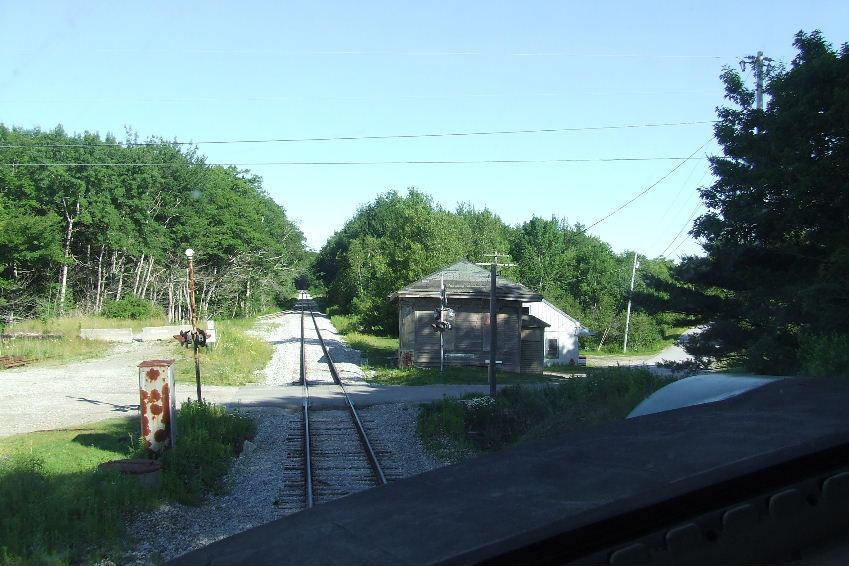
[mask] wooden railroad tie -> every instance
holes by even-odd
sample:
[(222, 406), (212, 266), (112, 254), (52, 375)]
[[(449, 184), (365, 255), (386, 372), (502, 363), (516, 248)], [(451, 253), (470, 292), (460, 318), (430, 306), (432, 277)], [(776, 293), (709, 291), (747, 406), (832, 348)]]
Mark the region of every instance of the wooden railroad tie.
[(27, 358), (23, 356), (0, 356), (0, 364), (4, 369), (8, 369), (16, 367), (25, 365), (36, 361), (36, 358)]

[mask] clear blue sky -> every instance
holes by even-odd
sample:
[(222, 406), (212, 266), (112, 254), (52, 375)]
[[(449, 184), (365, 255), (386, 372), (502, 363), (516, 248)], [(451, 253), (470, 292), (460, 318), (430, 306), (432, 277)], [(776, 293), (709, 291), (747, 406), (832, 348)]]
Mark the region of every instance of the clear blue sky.
[[(712, 182), (705, 155), (718, 153), (710, 122), (724, 100), (719, 75), (723, 66), (737, 67), (740, 58), (758, 52), (789, 65), (795, 53), (791, 42), (796, 31), (820, 29), (835, 48), (849, 39), (849, 1), (657, 2), (592, 1), (438, 2), (176, 1), (152, 2), (0, 0), (0, 121), (7, 126), (50, 129), (61, 123), (69, 133), (92, 131), (124, 138), (125, 126), (146, 137), (193, 142), (379, 136), (554, 129), (575, 131), (466, 136), (264, 143), (198, 144), (211, 163), (239, 164), (264, 178), (264, 187), (298, 224), (315, 250), (362, 206), (388, 190), (416, 187), (452, 211), (460, 201), (491, 210), (511, 225), (552, 215), (590, 226), (663, 178), (661, 182), (624, 209), (589, 230), (619, 251), (631, 250), (674, 258), (700, 249), (686, 233), (700, 208), (696, 188)], [(433, 164), (385, 163), (413, 161), (457, 161), (473, 163)], [(624, 128), (607, 127), (672, 123), (689, 125)], [(644, 161), (598, 161), (624, 158), (662, 158)], [(531, 163), (480, 163), (495, 160), (523, 160)]]

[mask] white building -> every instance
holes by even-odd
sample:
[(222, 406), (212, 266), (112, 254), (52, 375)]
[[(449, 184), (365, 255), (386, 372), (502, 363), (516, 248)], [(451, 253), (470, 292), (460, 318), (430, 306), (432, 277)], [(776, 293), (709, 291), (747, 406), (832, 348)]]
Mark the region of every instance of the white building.
[(545, 328), (543, 344), (545, 366), (558, 365), (578, 365), (582, 361), (579, 356), (579, 346), (578, 337), (585, 335), (594, 335), (595, 333), (585, 327), (578, 321), (544, 299), (540, 302), (526, 303), (522, 305), (527, 309), (529, 314), (549, 324), (549, 328)]

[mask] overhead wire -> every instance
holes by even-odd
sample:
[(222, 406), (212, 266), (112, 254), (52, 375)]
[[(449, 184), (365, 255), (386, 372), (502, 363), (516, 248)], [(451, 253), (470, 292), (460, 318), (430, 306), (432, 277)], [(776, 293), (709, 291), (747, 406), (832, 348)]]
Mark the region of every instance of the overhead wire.
[[(410, 160), (388, 161), (339, 161), (313, 162), (307, 161), (228, 163), (204, 163), (200, 165), (245, 167), (252, 166), (356, 166), (379, 165), (443, 165), (478, 164), (529, 164), (560, 163), (627, 162), (674, 160), (681, 161), (667, 173), (632, 198), (584, 229), (585, 232), (610, 218), (649, 192), (689, 161), (711, 141), (712, 137), (687, 157), (633, 157), (599, 158), (523, 159), (463, 160)], [(0, 148), (14, 149), (33, 148), (60, 148), (122, 146), (141, 146), (266, 143), (399, 139), (544, 133), (690, 125), (716, 123), (712, 121), (701, 121), (646, 124), (515, 130), (386, 135), (382, 136), (347, 136), (316, 138), (294, 138), (235, 140), (216, 140), (192, 142), (144, 142), (73, 144), (38, 144), (28, 145), (0, 144)], [(175, 163), (125, 162), (121, 163), (101, 162), (82, 163), (78, 162), (13, 162), (0, 165), (29, 166), (136, 166), (144, 167), (155, 166), (191, 166), (197, 163)], [(683, 228), (663, 251), (669, 248), (680, 235)]]
[(188, 141), (130, 142), (45, 144), (0, 144), (0, 148), (47, 148), (51, 147), (62, 148), (85, 147), (136, 147), (170, 145), (211, 145), (240, 144), (292, 143), (307, 142), (380, 140), (479, 136), (530, 134), (626, 129), (668, 127), (713, 124), (718, 120), (658, 123), (577, 127), (481, 131), (434, 133), (345, 136), (292, 138)]
[(218, 96), (148, 97), (142, 98), (138, 97), (46, 98), (36, 98), (29, 96), (25, 98), (0, 98), (0, 104), (34, 104), (38, 105), (53, 104), (100, 104), (111, 103), (134, 104), (161, 104), (216, 103), (224, 102), (237, 103), (296, 101), (300, 100), (319, 101), (362, 101), (411, 100), (415, 101), (481, 99), (558, 98), (573, 98), (578, 95), (587, 96), (679, 96), (703, 94), (707, 95), (716, 94), (714, 90), (706, 89), (644, 90), (616, 90), (608, 91), (571, 89), (567, 91), (511, 92), (474, 92), (419, 94), (395, 94), (387, 92), (375, 94), (342, 94), (310, 93), (267, 96), (250, 95)]
[[(63, 46), (52, 50), (66, 52), (117, 53), (154, 53), (172, 56), (176, 54), (213, 54), (217, 55), (232, 54), (244, 54), (253, 55), (267, 53), (295, 56), (393, 56), (476, 57), (553, 57), (588, 58), (702, 59), (739, 59), (739, 55), (720, 55), (625, 53), (580, 53), (560, 51), (470, 51), (466, 50), (448, 51), (403, 51), (381, 50), (297, 50), (275, 49), (224, 49), (202, 48), (157, 48), (97, 47), (85, 48), (74, 46)], [(50, 47), (23, 47), (5, 46), (0, 48), (0, 52), (41, 52), (50, 51)]]
[[(694, 157), (631, 157), (609, 158), (574, 158), (552, 159), (503, 159), (481, 160), (431, 160), (367, 161), (331, 161), (323, 162), (299, 161), (275, 162), (213, 163), (196, 163), (188, 162), (176, 163), (142, 162), (65, 162), (61, 163), (53, 162), (16, 162), (0, 163), (0, 165), (9, 165), (19, 167), (44, 166), (120, 166), (169, 166), (174, 167), (198, 165), (247, 167), (252, 166), (357, 166), (380, 165), (453, 165), (476, 164), (534, 164), (557, 163), (637, 162), (652, 161), (690, 161)], [(620, 210), (638, 198), (636, 197), (615, 211)], [(640, 196), (653, 187), (648, 188)]]
[[(672, 199), (669, 199), (669, 202), (663, 213), (658, 217), (657, 222), (662, 223), (672, 209), (676, 207), (680, 196), (684, 193), (685, 189), (692, 187), (692, 183), (690, 181), (693, 175), (698, 168), (698, 162), (694, 161), (692, 167), (686, 177), (682, 182), (679, 188)], [(707, 173), (706, 169), (696, 184), (698, 187), (698, 185)]]
[[(695, 183), (691, 183), (690, 180), (696, 168), (695, 166), (690, 172), (675, 195), (673, 199), (670, 200), (669, 205), (661, 216), (657, 219), (656, 223), (661, 226), (672, 209), (676, 207), (677, 201), (686, 188), (699, 187), (704, 179), (711, 170), (705, 169), (700, 177)], [(677, 206), (677, 210), (688, 207), (690, 202), (692, 202), (694, 197), (698, 199), (698, 192), (691, 192), (688, 197), (684, 199), (680, 206)], [(660, 242), (664, 239), (664, 236), (658, 235), (653, 246), (654, 248), (659, 247)], [(664, 249), (664, 251), (670, 247), (676, 239), (674, 238)]]
[(692, 235), (688, 233), (686, 237), (681, 240), (675, 248), (670, 251), (670, 255), (671, 255), (675, 254), (680, 247), (686, 242), (693, 237)]
[[(662, 252), (658, 256), (663, 257), (667, 251), (676, 241), (690, 224), (693, 220), (700, 209), (704, 206), (702, 202), (699, 202), (696, 206), (679, 231)], [(675, 248), (672, 253), (680, 247), (688, 238), (684, 238)]]
[[(713, 138), (711, 137), (690, 155), (689, 157), (685, 158), (662, 177), (650, 185), (645, 189), (626, 202), (592, 224), (585, 229), (585, 232), (604, 221), (608, 219), (628, 206), (647, 193), (671, 175), (687, 162), (693, 159), (695, 155), (705, 147)], [(702, 159), (706, 158), (698, 158)]]

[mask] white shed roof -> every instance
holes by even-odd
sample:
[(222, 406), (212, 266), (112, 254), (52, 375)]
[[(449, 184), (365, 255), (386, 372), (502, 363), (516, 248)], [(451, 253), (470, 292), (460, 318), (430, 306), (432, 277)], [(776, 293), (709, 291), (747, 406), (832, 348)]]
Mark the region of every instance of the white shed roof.
[(534, 303), (524, 303), (523, 306), (529, 308), (529, 313), (551, 325), (551, 330), (568, 330), (573, 332), (577, 335), (595, 335), (595, 333), (585, 327), (578, 321), (548, 301), (544, 299), (542, 301)]

